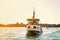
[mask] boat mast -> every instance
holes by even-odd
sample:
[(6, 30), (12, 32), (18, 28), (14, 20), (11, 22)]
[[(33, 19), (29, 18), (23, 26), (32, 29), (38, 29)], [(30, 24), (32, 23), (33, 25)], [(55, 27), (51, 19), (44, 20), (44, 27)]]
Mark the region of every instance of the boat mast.
[(32, 17), (34, 20), (35, 16), (35, 9), (34, 7), (33, 13), (33, 17)]
[(35, 9), (34, 7), (32, 19), (32, 20), (34, 24), (35, 14)]

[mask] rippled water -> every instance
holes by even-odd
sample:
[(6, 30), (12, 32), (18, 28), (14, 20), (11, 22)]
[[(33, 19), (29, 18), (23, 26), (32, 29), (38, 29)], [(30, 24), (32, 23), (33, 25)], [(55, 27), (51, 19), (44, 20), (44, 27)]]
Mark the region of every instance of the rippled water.
[(30, 37), (32, 38), (27, 38), (26, 35), (26, 28), (22, 27), (0, 27), (0, 40), (60, 40), (60, 28), (58, 27), (51, 27), (49, 28), (43, 27), (43, 31), (42, 35), (41, 35), (38, 37), (37, 38), (33, 37), (34, 38)]

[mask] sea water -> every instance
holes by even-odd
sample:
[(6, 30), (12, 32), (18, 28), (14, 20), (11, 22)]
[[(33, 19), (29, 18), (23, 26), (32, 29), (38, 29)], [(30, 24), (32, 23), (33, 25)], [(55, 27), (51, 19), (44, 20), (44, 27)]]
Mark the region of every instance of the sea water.
[(50, 27), (48, 28), (44, 27), (42, 28), (43, 32), (39, 37), (35, 37), (34, 39), (34, 37), (28, 38), (26, 36), (26, 32), (27, 32), (25, 27), (0, 27), (0, 40), (60, 40), (60, 27)]

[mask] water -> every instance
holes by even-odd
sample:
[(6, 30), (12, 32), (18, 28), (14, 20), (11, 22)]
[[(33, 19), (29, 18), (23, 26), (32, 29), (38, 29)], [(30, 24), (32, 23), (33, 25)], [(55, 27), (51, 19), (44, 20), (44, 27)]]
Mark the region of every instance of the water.
[(34, 38), (30, 37), (32, 38), (27, 38), (26, 35), (26, 28), (22, 27), (0, 27), (0, 40), (60, 40), (60, 28), (58, 27), (51, 27), (49, 28), (43, 27), (43, 31), (42, 35), (41, 35), (38, 37), (37, 38), (33, 37)]

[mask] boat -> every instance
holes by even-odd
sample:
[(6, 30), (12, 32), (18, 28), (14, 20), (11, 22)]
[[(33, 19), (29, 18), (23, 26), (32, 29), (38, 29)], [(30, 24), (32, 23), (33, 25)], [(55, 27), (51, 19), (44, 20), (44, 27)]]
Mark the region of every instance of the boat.
[(39, 19), (35, 18), (35, 10), (33, 10), (33, 14), (32, 18), (28, 18), (27, 20), (28, 22), (26, 28), (27, 31), (26, 36), (30, 37), (31, 36), (38, 36), (42, 34), (43, 33), (41, 25), (39, 23)]

